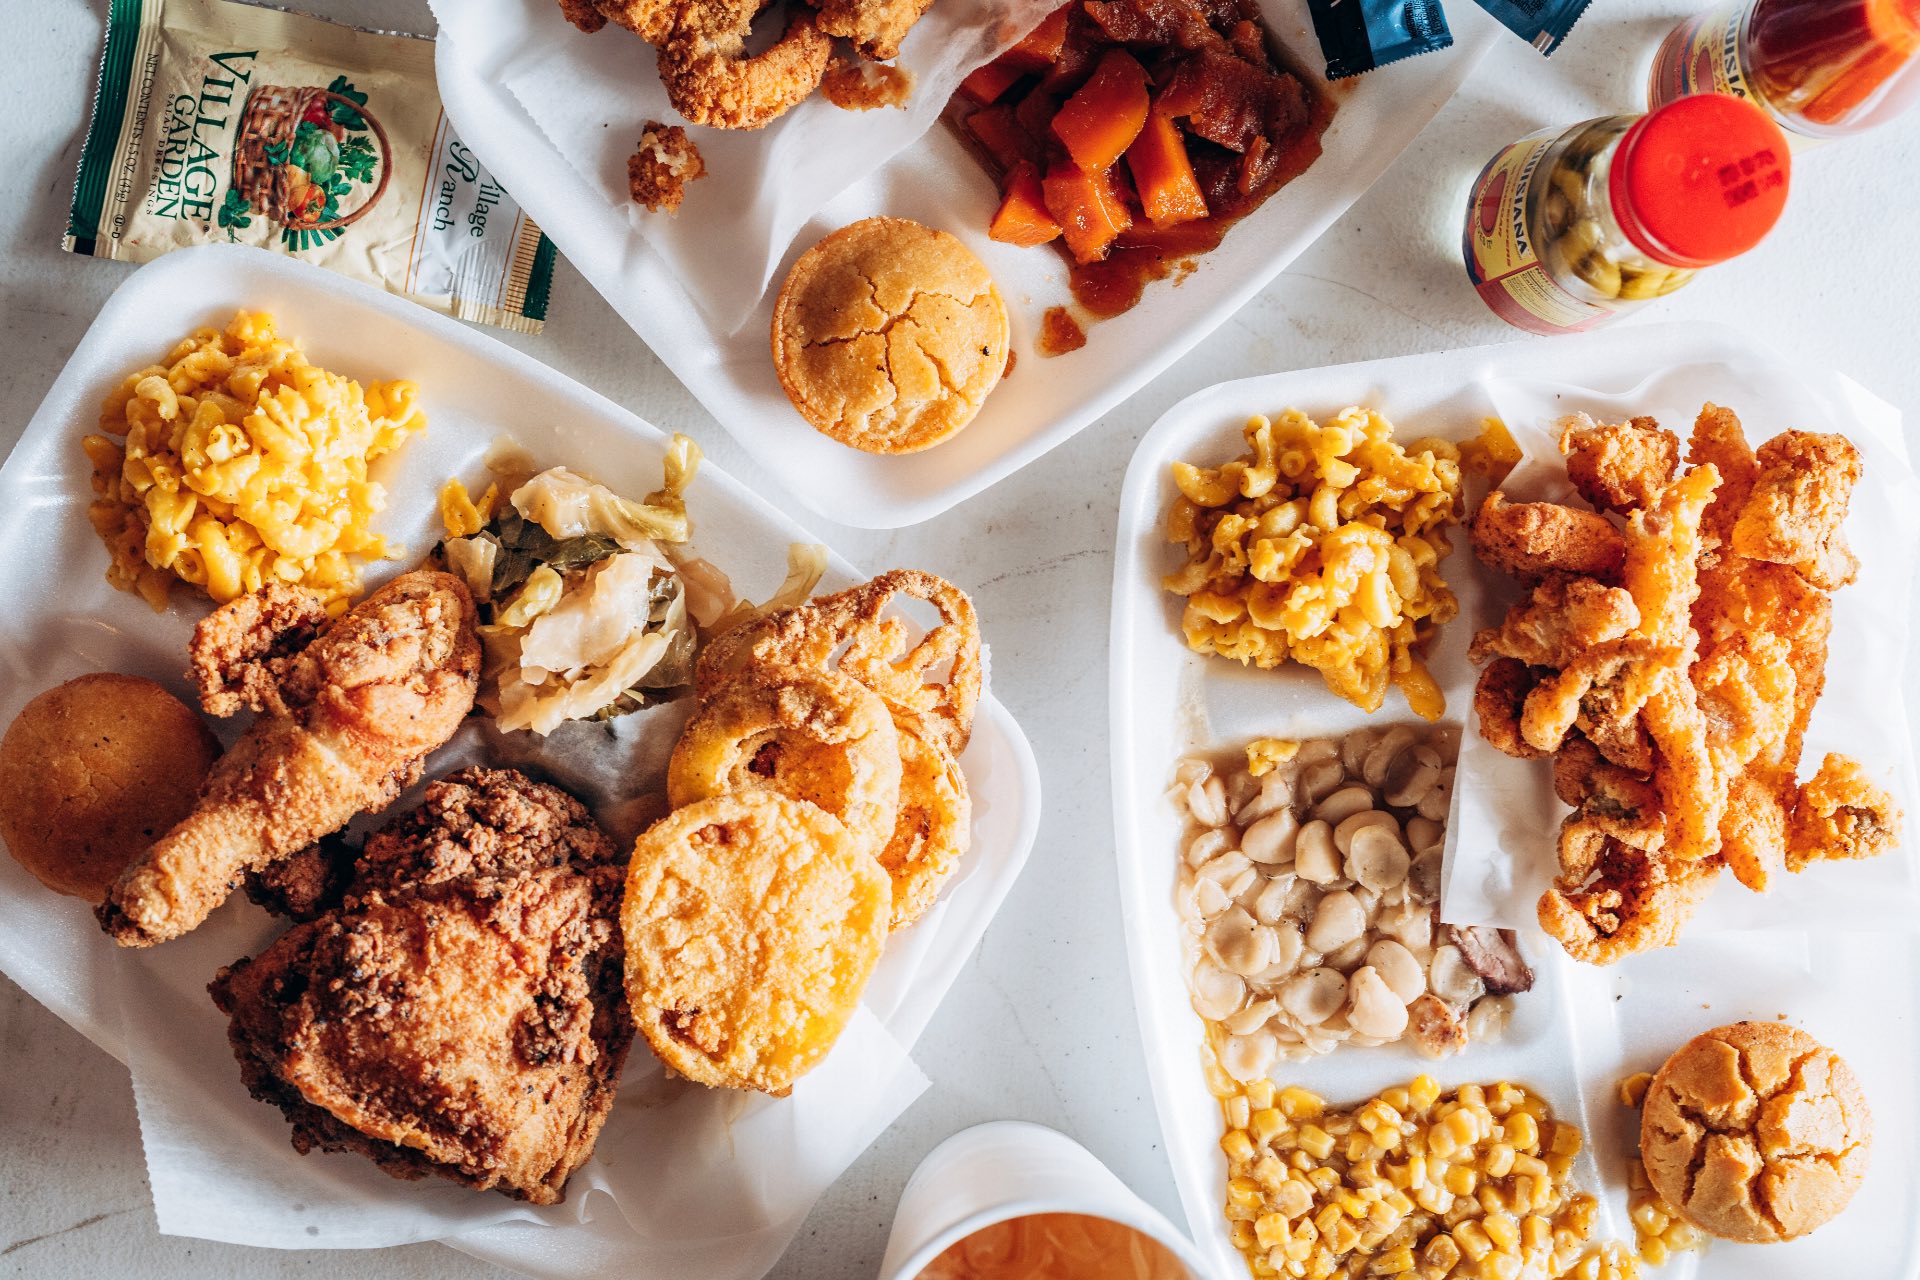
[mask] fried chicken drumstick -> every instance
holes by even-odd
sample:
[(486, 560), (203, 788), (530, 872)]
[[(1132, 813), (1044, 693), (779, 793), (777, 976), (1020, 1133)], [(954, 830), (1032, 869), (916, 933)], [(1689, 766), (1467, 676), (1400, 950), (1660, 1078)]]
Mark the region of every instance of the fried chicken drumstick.
[(194, 811), (127, 868), (98, 911), (103, 926), (122, 946), (148, 946), (189, 933), (226, 899), (245, 874), (298, 852), (363, 812), (382, 810), (418, 777), (424, 757), (448, 740), (473, 705), (480, 664), (474, 605), (465, 584), (451, 575), (422, 569), (401, 576), (331, 623), (313, 594), (279, 583), (221, 606), (197, 625), (191, 647), (192, 673), (208, 713), (225, 716), (247, 707), (261, 713), (240, 740), (214, 765)]
[(570, 1175), (589, 1157), (608, 1113), (634, 1030), (623, 991), (623, 947), (615, 919), (625, 875), (613, 846), (575, 798), (514, 771), (471, 768), (430, 785), (420, 806), (367, 839), (342, 905), (290, 930), (260, 954), (222, 969), (208, 990), (230, 1019), (229, 1036), (250, 1093), (287, 1114), (295, 1149), (359, 1152), (397, 1178), (441, 1177), (542, 1205), (561, 1201)]

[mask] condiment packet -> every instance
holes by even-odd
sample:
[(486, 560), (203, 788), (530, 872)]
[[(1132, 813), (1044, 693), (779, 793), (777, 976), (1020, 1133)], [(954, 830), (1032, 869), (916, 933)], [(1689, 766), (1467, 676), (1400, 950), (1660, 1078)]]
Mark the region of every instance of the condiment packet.
[(1401, 59), (1450, 47), (1454, 43), (1439, 0), (1308, 0), (1315, 30), (1327, 60), (1327, 78), (1333, 80), (1354, 76)]
[(94, 109), (75, 184), (65, 249), (87, 255), (142, 263), (177, 248), (211, 242), (239, 242), (301, 259), (398, 292), (445, 314), (525, 332), (538, 332), (544, 322), (555, 252), (551, 243), (454, 133), (435, 88), (432, 40), (405, 34), (369, 31), (233, 0), (117, 0), (112, 4)]
[(1587, 8), (1591, 0), (1476, 0), (1480, 7), (1546, 56), (1552, 56)]

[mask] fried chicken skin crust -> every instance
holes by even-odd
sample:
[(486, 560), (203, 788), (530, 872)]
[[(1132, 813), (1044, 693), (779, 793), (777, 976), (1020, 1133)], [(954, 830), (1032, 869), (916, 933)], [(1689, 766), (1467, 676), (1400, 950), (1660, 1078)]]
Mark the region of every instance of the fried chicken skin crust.
[(420, 569), (400, 576), (321, 630), (309, 594), (279, 584), (216, 609), (197, 626), (192, 648), (195, 681), (210, 712), (228, 714), (246, 705), (261, 713), (239, 741), (215, 763), (193, 812), (127, 868), (98, 912), (103, 927), (122, 946), (148, 946), (180, 936), (202, 923), (249, 872), (297, 852), (364, 812), (381, 810), (418, 776), (423, 758), (450, 738), (473, 704), (481, 659), (473, 600), (459, 578)]
[(286, 1112), (296, 1150), (359, 1151), (393, 1176), (411, 1180), (432, 1174), (541, 1205), (560, 1202), (571, 1174), (589, 1157), (608, 1112), (633, 1033), (622, 987), (622, 948), (616, 917), (623, 874), (614, 848), (574, 798), (514, 772), (469, 768), (431, 786), (422, 805), (370, 838), (344, 905), (289, 931), (259, 955), (222, 969), (208, 990), (230, 1020), (229, 1037), (250, 1092)]
[(1601, 515), (1551, 503), (1509, 503), (1501, 490), (1490, 492), (1469, 526), (1470, 545), (1481, 562), (1523, 582), (1533, 582), (1553, 573), (1568, 573), (1597, 578), (1604, 582), (1617, 581), (1627, 551), (1623, 535)]

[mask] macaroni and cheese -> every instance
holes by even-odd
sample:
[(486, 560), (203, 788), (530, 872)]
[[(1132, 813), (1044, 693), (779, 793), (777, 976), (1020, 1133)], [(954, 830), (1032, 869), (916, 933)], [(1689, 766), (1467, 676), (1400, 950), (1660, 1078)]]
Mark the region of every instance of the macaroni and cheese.
[(1437, 626), (1456, 616), (1458, 605), (1437, 567), (1451, 549), (1445, 530), (1458, 519), (1461, 490), (1460, 449), (1445, 440), (1420, 439), (1403, 448), (1392, 440), (1392, 423), (1372, 410), (1348, 408), (1323, 426), (1294, 409), (1274, 421), (1256, 416), (1244, 428), (1248, 454), (1218, 467), (1172, 464), (1177, 496), (1166, 519), (1169, 540), (1185, 547), (1189, 562), (1165, 580), (1166, 589), (1187, 599), (1182, 626), (1189, 647), (1271, 669), (1290, 659), (1318, 670), (1331, 690), (1371, 713), (1382, 705), (1388, 683), (1400, 687), (1414, 712), (1431, 721), (1443, 714), (1445, 698), (1420, 657)]
[(388, 557), (388, 547), (369, 525), (384, 504), (384, 488), (367, 478), (368, 464), (424, 427), (414, 382), (360, 383), (310, 364), (295, 343), (277, 335), (270, 315), (242, 312), (224, 330), (202, 329), (179, 343), (163, 363), (131, 373), (103, 404), (99, 432), (82, 442), (94, 469), (90, 520), (110, 551), (109, 581), (163, 609), (173, 580), (189, 582), (220, 603), (280, 580), (321, 594), (330, 612), (340, 614), (360, 586), (358, 557)]

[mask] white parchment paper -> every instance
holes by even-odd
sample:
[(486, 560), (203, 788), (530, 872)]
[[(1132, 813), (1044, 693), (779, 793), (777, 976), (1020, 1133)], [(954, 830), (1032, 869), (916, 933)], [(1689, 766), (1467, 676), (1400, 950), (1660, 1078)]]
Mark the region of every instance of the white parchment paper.
[[(1920, 488), (1909, 461), (1898, 412), (1841, 376), (1802, 376), (1786, 363), (1755, 361), (1674, 365), (1620, 386), (1593, 385), (1580, 378), (1490, 378), (1483, 388), (1495, 411), (1512, 428), (1529, 456), (1502, 487), (1514, 500), (1579, 500), (1567, 482), (1553, 426), (1564, 414), (1582, 410), (1608, 422), (1648, 413), (1685, 439), (1701, 405), (1709, 401), (1735, 409), (1755, 445), (1786, 429), (1839, 432), (1853, 439), (1863, 458), (1864, 478), (1855, 488), (1845, 530), (1862, 563), (1857, 581), (1835, 593), (1826, 685), (1808, 729), (1800, 770), (1804, 780), (1829, 750), (1853, 755), (1906, 813), (1901, 846), (1872, 861), (1818, 864), (1797, 875), (1784, 875), (1768, 895), (1755, 895), (1725, 874), (1687, 932), (1767, 928), (1920, 929), (1920, 854), (1911, 841), (1917, 803), (1912, 739), (1902, 694), (1911, 673), (1910, 610), (1920, 552)], [(1548, 762), (1513, 760), (1471, 732), (1463, 736), (1449, 839), (1444, 909), (1449, 921), (1532, 928), (1536, 903), (1554, 872), (1553, 850), (1560, 821), (1568, 811), (1547, 786)], [(1481, 568), (1484, 607), (1466, 610), (1462, 620), (1491, 625), (1520, 593), (1505, 580)]]
[[(613, 24), (589, 37), (566, 22), (554, 0), (433, 0), (441, 28), (467, 49), (500, 51), (485, 71), (508, 88), (566, 161), (640, 232), (717, 330), (730, 335), (748, 321), (794, 233), (830, 200), (871, 173), (930, 129), (962, 76), (1021, 37), (1057, 5), (1057, 0), (939, 0), (912, 29), (895, 64), (913, 76), (912, 93), (904, 108), (844, 111), (817, 93), (761, 130), (739, 131), (688, 126), (707, 166), (707, 176), (691, 185), (677, 214), (649, 214), (628, 198), (626, 165), (648, 120), (682, 124), (659, 81), (655, 49)], [(771, 32), (784, 19), (778, 7), (762, 19)]]

